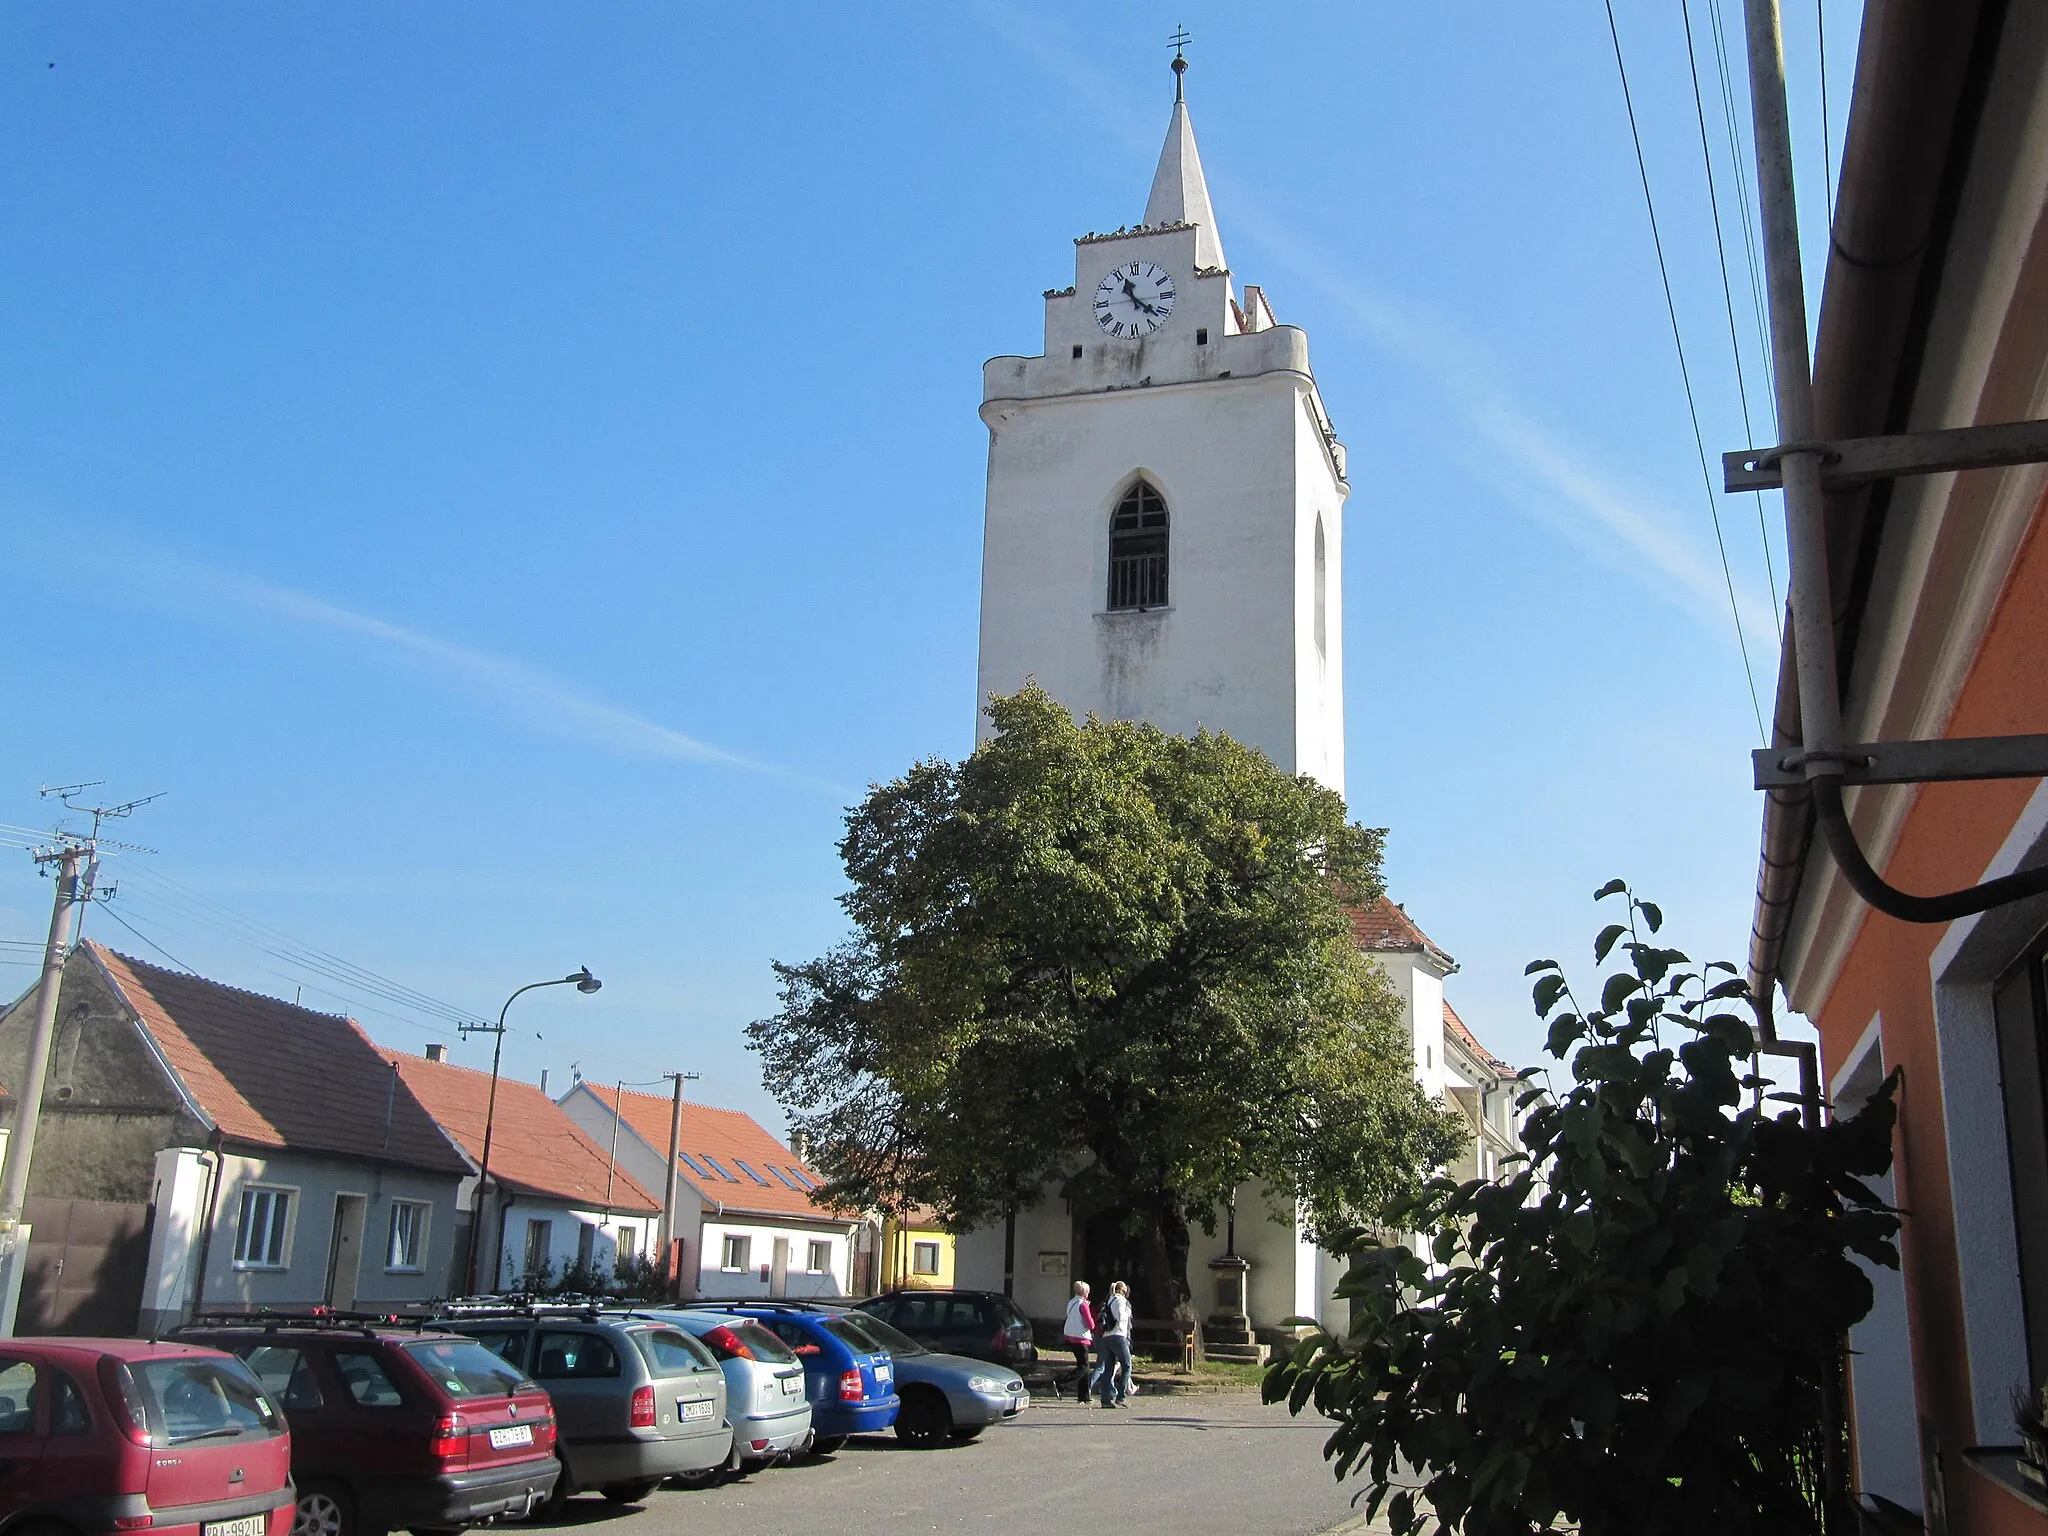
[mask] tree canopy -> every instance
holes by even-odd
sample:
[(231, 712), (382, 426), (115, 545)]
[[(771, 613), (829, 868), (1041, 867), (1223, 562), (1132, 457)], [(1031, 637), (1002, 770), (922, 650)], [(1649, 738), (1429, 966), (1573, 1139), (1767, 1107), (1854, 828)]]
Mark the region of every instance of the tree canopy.
[(1312, 1231), (1333, 1232), (1369, 1218), (1457, 1152), (1457, 1119), (1421, 1096), (1396, 995), (1355, 944), (1343, 904), (1378, 898), (1383, 832), (1349, 824), (1341, 797), (1220, 733), (1178, 737), (1137, 722), (1076, 721), (1039, 688), (991, 701), (995, 734), (963, 762), (923, 761), (852, 810), (840, 849), (852, 886), (842, 898), (853, 937), (818, 960), (778, 967), (783, 1008), (748, 1029), (768, 1082), (838, 1195), (862, 1204), (930, 1203), (956, 1228), (992, 1225), (1056, 1187), (1083, 1213), (1112, 1213), (1134, 1245), (1151, 1306), (1185, 1304), (1190, 1222), (1210, 1229), (1239, 1186), (1258, 1180), (1287, 1220), (1298, 1202)]

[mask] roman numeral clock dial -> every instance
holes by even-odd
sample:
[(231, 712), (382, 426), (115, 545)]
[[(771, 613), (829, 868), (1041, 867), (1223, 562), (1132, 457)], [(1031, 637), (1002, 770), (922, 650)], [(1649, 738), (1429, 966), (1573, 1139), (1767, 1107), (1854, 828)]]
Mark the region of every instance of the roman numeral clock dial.
[(1144, 337), (1158, 330), (1170, 316), (1176, 297), (1174, 281), (1166, 271), (1151, 262), (1133, 261), (1111, 270), (1098, 284), (1094, 301), (1095, 320), (1109, 336), (1124, 338)]

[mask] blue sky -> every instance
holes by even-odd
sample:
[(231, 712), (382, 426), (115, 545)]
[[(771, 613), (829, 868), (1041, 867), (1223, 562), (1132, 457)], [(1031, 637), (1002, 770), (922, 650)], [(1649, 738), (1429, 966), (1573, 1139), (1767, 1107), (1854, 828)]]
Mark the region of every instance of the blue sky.
[[(1072, 236), (1139, 218), (1172, 97), (1162, 38), (1181, 20), (1194, 36), (1188, 94), (1233, 268), (1303, 327), (1352, 467), (1345, 572), (1350, 794), (1359, 820), (1388, 827), (1392, 892), (1463, 967), (1449, 994), (1484, 1040), (1521, 1062), (1538, 1050), (1522, 966), (1539, 954), (1586, 962), (1595, 885), (1618, 873), (1663, 903), (1680, 946), (1742, 958), (1759, 822), (1745, 757), (1757, 738), (1600, 5), (1185, 7), (1175, 15), (1123, 4), (700, 8), (651, 3), (88, 7), (29, 0), (0, 16), (0, 556), (10, 571), (0, 823), (47, 825), (38, 785), (99, 778), (116, 799), (165, 790), (116, 834), (158, 850), (111, 861), (120, 891), (88, 933), (240, 985), (351, 1012), (400, 1049), (451, 1037), (445, 1021), (351, 979), (308, 948), (485, 1016), (518, 984), (589, 963), (606, 990), (522, 998), (507, 1070), (639, 1082), (676, 1067), (703, 1073), (692, 1093), (778, 1122), (739, 1030), (774, 1005), (770, 960), (808, 958), (837, 939), (841, 808), (918, 757), (971, 746), (984, 431), (975, 414), (984, 357), (1039, 349), (1043, 290), (1072, 280)], [(1616, 6), (1709, 456), (1745, 443), (1678, 7), (1628, 0)], [(1754, 502), (1719, 498), (1729, 560), (1764, 703), (1776, 671), (1771, 589)], [(1809, 250), (1821, 235), (1821, 137), (1812, 8), (1794, 5), (1787, 31)], [(48, 898), (25, 853), (0, 850), (0, 939), (40, 938)], [(1721, 182), (1757, 442), (1770, 440), (1736, 211)], [(1827, 0), (1830, 94), (1838, 143), (1859, 11)], [(1728, 169), (1705, 0), (1692, 0), (1716, 152)]]

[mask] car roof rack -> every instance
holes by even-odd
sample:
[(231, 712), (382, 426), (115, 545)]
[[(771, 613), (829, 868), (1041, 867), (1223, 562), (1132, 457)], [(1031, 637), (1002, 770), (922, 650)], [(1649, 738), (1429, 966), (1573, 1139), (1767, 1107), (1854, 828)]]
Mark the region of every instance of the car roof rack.
[(381, 1329), (410, 1327), (415, 1332), (423, 1330), (432, 1319), (420, 1312), (342, 1310), (324, 1306), (294, 1307), (258, 1307), (238, 1309), (210, 1309), (199, 1311), (166, 1332), (166, 1336), (221, 1327), (247, 1327), (268, 1330), (315, 1328), (374, 1336)]
[(589, 1321), (605, 1314), (632, 1310), (632, 1304), (621, 1298), (589, 1296), (577, 1297), (542, 1297), (521, 1293), (501, 1295), (484, 1295), (449, 1298), (429, 1304), (435, 1318), (468, 1320), (493, 1317), (510, 1318), (574, 1318)]

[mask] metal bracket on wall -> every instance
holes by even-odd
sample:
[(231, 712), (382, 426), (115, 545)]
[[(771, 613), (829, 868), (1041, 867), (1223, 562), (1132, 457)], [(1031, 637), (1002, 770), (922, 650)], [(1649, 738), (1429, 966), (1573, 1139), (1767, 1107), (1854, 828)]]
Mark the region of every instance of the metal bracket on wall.
[[(2048, 777), (2048, 735), (2016, 736), (1860, 744), (1847, 746), (1832, 756), (1842, 763), (1841, 781), (1846, 788), (1860, 785)], [(1802, 787), (1809, 781), (1805, 769), (1809, 754), (1774, 747), (1752, 751), (1754, 787), (1759, 790)]]
[(1802, 450), (1821, 454), (1820, 474), (1823, 491), (1840, 491), (1895, 477), (2048, 462), (2048, 421), (2037, 420), (1872, 437), (1785, 445), (1724, 453), (1724, 487), (1728, 494), (1782, 488), (1781, 461), (1786, 452)]

